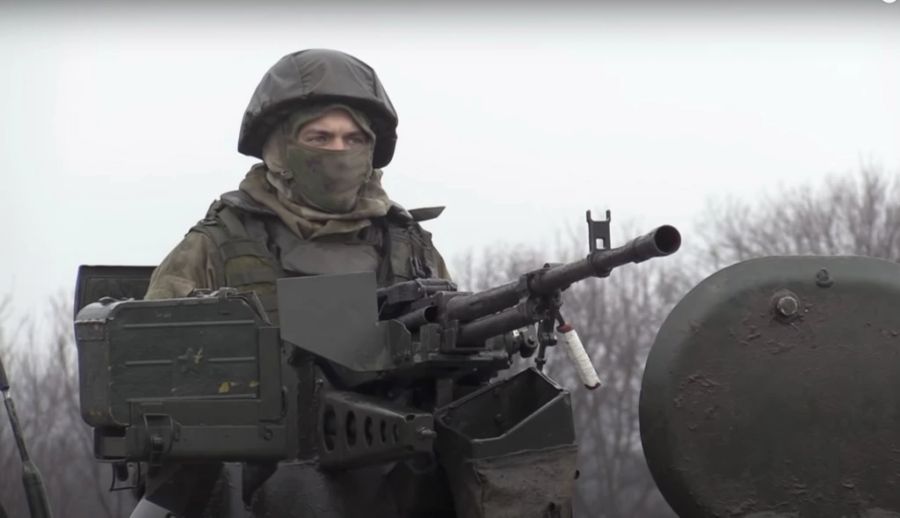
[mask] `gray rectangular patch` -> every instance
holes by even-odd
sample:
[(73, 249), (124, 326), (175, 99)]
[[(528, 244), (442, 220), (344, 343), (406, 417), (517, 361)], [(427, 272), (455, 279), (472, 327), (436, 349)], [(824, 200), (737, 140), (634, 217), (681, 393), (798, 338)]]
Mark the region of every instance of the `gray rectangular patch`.
[(282, 340), (311, 353), (357, 372), (371, 372), (385, 369), (392, 363), (389, 350), (384, 342), (383, 333), (378, 327), (376, 292), (377, 285), (374, 272), (282, 278), (276, 281)]

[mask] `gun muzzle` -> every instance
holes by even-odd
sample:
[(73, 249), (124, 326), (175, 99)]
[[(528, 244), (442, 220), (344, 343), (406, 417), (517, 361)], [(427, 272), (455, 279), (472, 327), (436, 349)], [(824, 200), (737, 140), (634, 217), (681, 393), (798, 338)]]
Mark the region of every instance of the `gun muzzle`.
[(681, 242), (680, 232), (675, 227), (668, 225), (663, 225), (644, 235), (634, 239), (627, 243), (623, 248), (625, 253), (630, 259), (628, 262), (638, 263), (656, 257), (666, 256), (675, 252), (680, 248)]
[(655, 257), (670, 255), (678, 250), (681, 244), (680, 232), (673, 226), (663, 225), (643, 236), (633, 239), (621, 247), (605, 250), (597, 250), (589, 254), (585, 259), (551, 268), (529, 279), (530, 292), (538, 294), (548, 294), (590, 277), (606, 277), (614, 268), (630, 263), (639, 263)]

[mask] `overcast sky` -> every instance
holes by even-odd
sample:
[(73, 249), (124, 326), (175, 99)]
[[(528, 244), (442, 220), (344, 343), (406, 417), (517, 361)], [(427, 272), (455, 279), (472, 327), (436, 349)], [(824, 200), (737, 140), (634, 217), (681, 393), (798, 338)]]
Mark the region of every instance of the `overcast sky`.
[(753, 2), (683, 3), (635, 2), (631, 10), (604, 2), (592, 7), (548, 1), (553, 7), (418, 7), (414, 4), (303, 8), (298, 3), (268, 4), (248, 10), (234, 4), (218, 8), (164, 4), (140, 9), (81, 4), (0, 5), (0, 115), (0, 214), (5, 228), (0, 263), (0, 293), (12, 294), (19, 312), (38, 312), (51, 293), (72, 289), (78, 264), (157, 264), (220, 193), (234, 189), (254, 160), (235, 152), (241, 115), (260, 76), (283, 54), (306, 47), (337, 48), (357, 56), (376, 68), (400, 115), (399, 141), (394, 160), (385, 170), (384, 184), (391, 197), (408, 207), (446, 205), (444, 216), (426, 225), (447, 259), (496, 242), (529, 243), (552, 239), (554, 230), (582, 223), (584, 209), (612, 209), (614, 221), (636, 221), (648, 229), (667, 222), (681, 227), (686, 248), (697, 237), (691, 231), (706, 201), (728, 195), (743, 198), (853, 170), (866, 161), (900, 173), (900, 4), (879, 0), (801, 1), (772, 4)]

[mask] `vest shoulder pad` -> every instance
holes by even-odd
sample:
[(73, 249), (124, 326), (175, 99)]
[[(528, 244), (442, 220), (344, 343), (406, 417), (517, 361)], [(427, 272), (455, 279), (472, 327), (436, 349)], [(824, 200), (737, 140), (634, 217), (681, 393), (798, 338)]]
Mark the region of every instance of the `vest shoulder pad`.
[(237, 190), (224, 193), (219, 198), (223, 205), (235, 208), (244, 211), (252, 213), (273, 216), (277, 215), (274, 211), (256, 201), (243, 191)]
[(435, 219), (444, 211), (445, 207), (441, 206), (419, 208), (407, 210), (400, 204), (392, 201), (386, 217), (389, 221), (406, 224), (413, 222), (420, 222)]
[(426, 207), (411, 209), (408, 211), (414, 220), (418, 222), (431, 220), (437, 218), (445, 210), (445, 206), (436, 206), (432, 207)]

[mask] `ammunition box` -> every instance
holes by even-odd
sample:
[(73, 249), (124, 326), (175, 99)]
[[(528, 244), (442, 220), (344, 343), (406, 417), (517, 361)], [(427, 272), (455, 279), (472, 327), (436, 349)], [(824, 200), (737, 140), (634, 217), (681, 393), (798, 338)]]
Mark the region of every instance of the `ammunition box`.
[(208, 296), (150, 301), (105, 299), (86, 305), (76, 316), (75, 334), (78, 351), (82, 417), (95, 431), (95, 455), (99, 460), (159, 462), (164, 459), (195, 460), (273, 460), (285, 457), (287, 438), (282, 391), (282, 352), (277, 328), (270, 325), (252, 297), (227, 290)]

